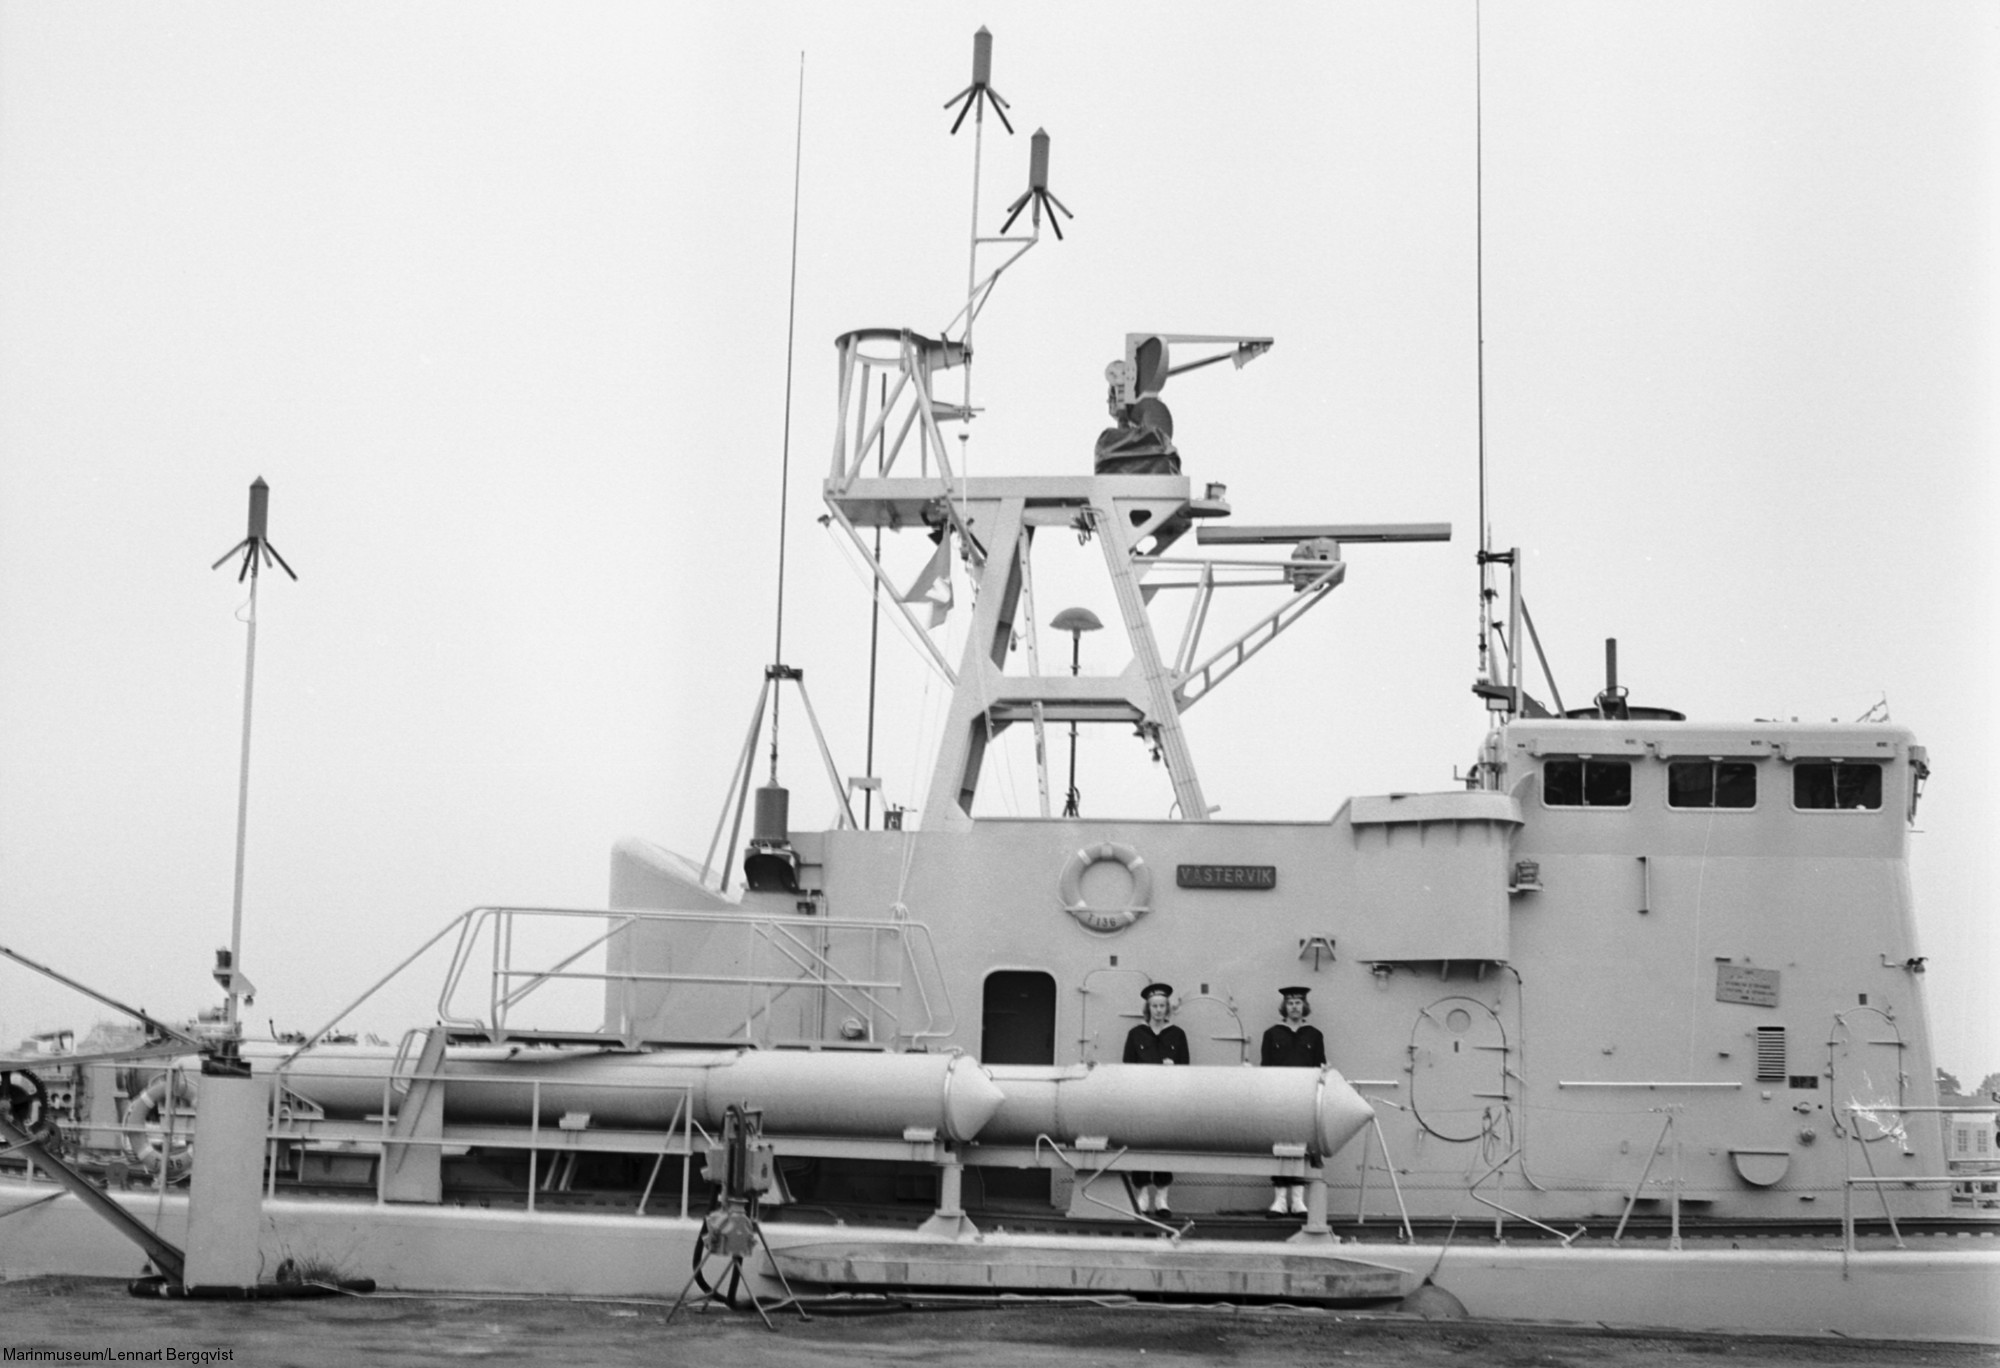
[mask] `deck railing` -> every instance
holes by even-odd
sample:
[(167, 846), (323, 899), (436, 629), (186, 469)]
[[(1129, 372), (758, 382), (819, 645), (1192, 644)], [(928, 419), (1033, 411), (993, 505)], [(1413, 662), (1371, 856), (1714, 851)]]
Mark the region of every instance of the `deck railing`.
[[(537, 1209), (537, 1192), (562, 1189), (579, 1153), (623, 1152), (654, 1156), (652, 1168), (633, 1214), (645, 1216), (666, 1159), (680, 1160), (678, 1216), (688, 1217), (693, 1161), (705, 1151), (712, 1139), (693, 1114), (690, 1087), (649, 1081), (592, 1080), (591, 1089), (622, 1091), (649, 1098), (673, 1097), (673, 1110), (665, 1125), (623, 1131), (615, 1137), (600, 1131), (570, 1131), (559, 1124), (553, 1131), (542, 1123), (542, 1086), (548, 1080), (530, 1075), (519, 1079), (531, 1089), (525, 1125), (462, 1126), (446, 1124), (434, 1135), (397, 1134), (394, 1126), (411, 1083), (474, 1088), (497, 1080), (438, 1071), (314, 1071), (313, 1080), (344, 1079), (380, 1083), (381, 1107), (361, 1122), (342, 1122), (298, 1114), (285, 1104), (290, 1089), (281, 1066), (267, 1129), (267, 1194), (276, 1196), (282, 1147), (333, 1142), (346, 1151), (374, 1158), (376, 1202), (387, 1202), (390, 1160), (400, 1146), (525, 1151), (529, 1159), (524, 1199), (529, 1213)], [(555, 1156), (546, 1172), (542, 1167), (545, 1154)]]
[[(631, 1048), (648, 1041), (723, 1040), (766, 1046), (826, 1042), (856, 1045), (912, 1044), (947, 1037), (956, 1028), (929, 927), (910, 920), (858, 920), (820, 916), (754, 916), (725, 912), (618, 911), (486, 906), (466, 913), (438, 1005), (439, 1020), (456, 1031), (499, 1039), (547, 1033), (519, 1025), (522, 1005), (554, 983), (581, 982), (606, 985), (604, 1017), (595, 1032)], [(546, 962), (524, 961), (520, 940), (530, 926), (577, 927), (577, 937)], [(468, 1011), (463, 1002), (484, 944), (489, 962), (481, 1007)], [(691, 1028), (672, 1002), (675, 990), (702, 995), (699, 1029)], [(780, 1026), (775, 1009), (782, 999), (797, 1007), (790, 1030)], [(727, 1019), (716, 1017), (717, 989), (739, 1004)], [(587, 957), (602, 953), (605, 967), (583, 967)], [(637, 968), (641, 956), (661, 961)]]
[[(1962, 1174), (1882, 1176), (1876, 1172), (1869, 1140), (1861, 1137), (1859, 1124), (1864, 1118), (1880, 1126), (1879, 1113), (1892, 1113), (1899, 1117), (1914, 1114), (1977, 1114), (2000, 1115), (2000, 1106), (1924, 1106), (1883, 1103), (1853, 1103), (1843, 1109), (1849, 1117), (1849, 1144), (1845, 1146), (1846, 1172), (1843, 1184), (1842, 1232), (1843, 1238), (1843, 1277), (1847, 1272), (1847, 1260), (1856, 1250), (1856, 1224), (1853, 1206), (1856, 1189), (1874, 1187), (1897, 1249), (1906, 1248), (1887, 1194), (1888, 1187), (1950, 1186), (1960, 1180)], [(1855, 1175), (1852, 1159), (1857, 1145), (1869, 1170), (1867, 1176)], [(1886, 1129), (1884, 1134), (1894, 1134), (1901, 1126)]]
[[(636, 1048), (646, 1043), (843, 1044), (858, 1047), (908, 1046), (949, 1037), (957, 1025), (931, 934), (925, 923), (909, 919), (859, 920), (821, 916), (761, 916), (735, 913), (484, 906), (459, 914), (299, 1044), (292, 1058), (315, 1045), (436, 946), (456, 935), (437, 1009), (439, 1021), (457, 1034), (492, 1039), (548, 1039)], [(524, 1024), (523, 1005), (551, 984), (586, 981), (606, 986), (600, 1009), (583, 1022)], [(657, 1002), (670, 1021), (673, 992), (718, 989), (742, 992), (725, 1018), (705, 1013), (698, 1032), (650, 1030), (657, 1014), (640, 1010)], [(578, 930), (538, 963), (527, 963), (521, 929), (531, 922)], [(783, 1000), (801, 1009), (791, 1019), (816, 1018), (820, 1030), (780, 1030), (773, 1009)], [(633, 967), (631, 957), (662, 951), (685, 958), (682, 968)], [(484, 959), (484, 990), (471, 986), (483, 975), (472, 966)], [(476, 990), (483, 1000), (476, 1005), (462, 1000)], [(585, 962), (602, 952), (603, 968)]]

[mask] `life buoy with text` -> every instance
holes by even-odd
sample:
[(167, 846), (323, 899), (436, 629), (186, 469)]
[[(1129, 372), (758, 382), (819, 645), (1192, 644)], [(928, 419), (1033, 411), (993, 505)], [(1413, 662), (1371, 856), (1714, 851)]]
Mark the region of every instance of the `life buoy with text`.
[[(1112, 932), (1128, 927), (1149, 910), (1152, 891), (1152, 871), (1133, 847), (1121, 843), (1103, 842), (1075, 850), (1066, 863), (1059, 879), (1059, 896), (1066, 911), (1082, 925), (1099, 932)], [(1108, 861), (1123, 865), (1130, 880), (1130, 891), (1123, 905), (1115, 907), (1092, 907), (1083, 895), (1083, 876), (1092, 865)]]

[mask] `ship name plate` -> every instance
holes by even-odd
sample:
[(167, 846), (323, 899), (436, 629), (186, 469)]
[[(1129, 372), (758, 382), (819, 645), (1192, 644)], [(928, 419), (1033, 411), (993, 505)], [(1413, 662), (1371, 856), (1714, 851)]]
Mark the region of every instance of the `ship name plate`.
[(1276, 866), (1261, 865), (1178, 864), (1176, 871), (1177, 886), (1183, 888), (1262, 891), (1275, 890), (1277, 883)]

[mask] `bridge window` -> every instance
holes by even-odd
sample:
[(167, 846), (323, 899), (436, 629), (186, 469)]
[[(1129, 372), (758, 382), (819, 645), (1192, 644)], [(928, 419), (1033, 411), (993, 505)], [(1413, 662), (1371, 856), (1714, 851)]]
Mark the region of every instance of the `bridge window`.
[(1668, 772), (1668, 805), (1675, 808), (1753, 808), (1756, 802), (1756, 767), (1753, 763), (1713, 760), (1670, 762)]
[(1794, 768), (1794, 805), (1800, 809), (1876, 810), (1882, 806), (1882, 765), (1874, 762), (1835, 761), (1799, 761)]
[(1579, 758), (1546, 760), (1543, 765), (1543, 801), (1550, 806), (1591, 806), (1624, 807), (1631, 805), (1632, 764), (1625, 760), (1601, 760), (1583, 757)]

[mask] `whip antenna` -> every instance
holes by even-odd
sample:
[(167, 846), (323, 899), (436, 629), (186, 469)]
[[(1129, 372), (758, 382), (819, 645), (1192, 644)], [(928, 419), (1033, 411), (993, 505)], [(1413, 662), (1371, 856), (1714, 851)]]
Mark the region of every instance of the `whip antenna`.
[[(700, 876), (705, 885), (715, 870), (717, 891), (726, 890), (729, 879), (727, 856), (718, 870), (718, 851), (736, 849), (767, 705), (770, 713), (769, 782), (757, 788), (753, 832), (743, 863), (744, 882), (749, 890), (798, 892), (798, 859), (789, 839), (789, 793), (779, 784), (779, 718), (784, 682), (796, 684), (838, 804), (838, 826), (844, 829), (856, 826), (845, 792), (841, 789), (831, 755), (805, 690), (803, 670), (782, 663), (789, 480), (789, 454), (792, 408), (802, 161), (805, 54), (800, 53), (795, 142), (794, 181), (778, 539), (776, 620), (772, 663), (767, 666), (749, 727)], [(723, 829), (728, 828), (727, 846), (723, 844)]]
[(1480, 676), (1490, 681), (1494, 678), (1490, 643), (1493, 590), (1491, 586), (1491, 538), (1487, 512), (1486, 437), (1484, 365), (1483, 288), (1483, 70), (1481, 7), (1475, 2), (1475, 293), (1478, 526), (1479, 608), (1478, 661)]

